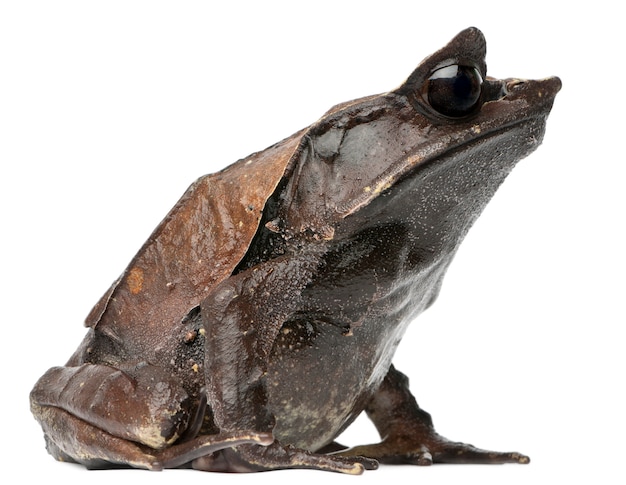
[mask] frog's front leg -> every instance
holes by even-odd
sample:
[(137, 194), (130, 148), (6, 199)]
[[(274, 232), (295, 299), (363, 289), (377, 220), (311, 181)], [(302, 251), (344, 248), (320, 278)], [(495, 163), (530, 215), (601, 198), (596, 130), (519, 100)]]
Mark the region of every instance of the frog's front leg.
[(480, 449), (468, 444), (450, 441), (436, 433), (430, 415), (419, 407), (408, 386), (408, 378), (398, 371), (392, 366), (380, 387), (366, 408), (367, 415), (375, 425), (382, 439), (381, 443), (359, 446), (340, 452), (342, 456), (361, 455), (376, 459), (382, 463), (428, 465), (435, 463), (463, 463), (486, 464), (517, 463), (526, 464), (530, 461), (527, 456), (514, 452), (497, 452)]
[[(242, 272), (222, 282), (202, 304), (201, 309), (206, 332), (206, 347), (205, 366), (208, 401), (216, 424), (221, 431), (267, 433), (272, 431), (276, 419), (269, 410), (265, 376), (272, 347), (283, 324), (298, 309), (302, 289), (310, 282), (311, 273), (318, 264), (313, 255), (301, 259), (281, 257)], [(309, 468), (357, 474), (368, 468), (375, 468), (376, 462), (359, 457), (348, 458), (318, 454), (275, 441), (272, 445), (265, 447), (254, 445), (238, 446), (195, 461), (194, 468), (210, 471), (244, 472), (288, 468)]]
[[(194, 403), (176, 379), (158, 367), (143, 365), (126, 372), (104, 365), (83, 364), (75, 367), (55, 367), (46, 372), (36, 384), (31, 394), (31, 409), (44, 430), (48, 450), (57, 460), (81, 463), (90, 468), (131, 467), (153, 469), (177, 467), (218, 449), (244, 443), (267, 443), (271, 436), (226, 434), (206, 436), (197, 436), (205, 409), (205, 402)], [(190, 441), (177, 443), (180, 437), (188, 437)]]

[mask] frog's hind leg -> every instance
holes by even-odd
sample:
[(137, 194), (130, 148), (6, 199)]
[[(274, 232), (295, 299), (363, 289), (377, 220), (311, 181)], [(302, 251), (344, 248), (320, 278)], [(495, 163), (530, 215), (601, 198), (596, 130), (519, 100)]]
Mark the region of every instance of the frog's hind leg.
[(376, 444), (355, 447), (338, 453), (344, 456), (364, 456), (378, 460), (382, 463), (401, 464), (430, 465), (434, 463), (464, 463), (487, 464), (516, 463), (526, 464), (530, 461), (528, 457), (516, 452), (497, 452), (480, 449), (468, 444), (453, 442), (436, 433), (430, 415), (420, 408), (408, 388), (408, 379), (392, 366), (379, 389), (366, 408), (366, 412), (375, 425), (383, 440)]
[[(194, 437), (198, 430), (198, 415), (204, 413), (204, 406), (197, 406), (194, 413), (194, 403), (177, 381), (160, 368), (146, 365), (138, 367), (129, 373), (103, 365), (84, 364), (76, 367), (58, 367), (50, 369), (37, 383), (31, 393), (31, 410), (44, 430), (48, 450), (57, 460), (81, 463), (89, 468), (108, 468), (129, 467), (155, 469), (177, 467), (216, 450), (245, 443), (267, 444), (273, 440), (271, 436), (229, 434)], [(190, 440), (182, 443), (177, 442), (181, 436)]]

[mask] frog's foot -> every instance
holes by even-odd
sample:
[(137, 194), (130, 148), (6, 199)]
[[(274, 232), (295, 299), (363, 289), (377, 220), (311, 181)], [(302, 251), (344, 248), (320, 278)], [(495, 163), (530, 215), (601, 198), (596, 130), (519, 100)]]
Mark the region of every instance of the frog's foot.
[(380, 443), (356, 447), (337, 453), (341, 456), (364, 456), (375, 459), (386, 464), (410, 464), (424, 466), (428, 466), (434, 463), (465, 464), (496, 464), (513, 463), (526, 464), (531, 461), (528, 457), (516, 452), (496, 452), (477, 448), (472, 445), (448, 440), (433, 432), (428, 436), (397, 436), (391, 439), (384, 440)]
[(497, 452), (480, 449), (468, 444), (450, 441), (436, 432), (430, 415), (419, 407), (415, 399), (410, 392), (407, 378), (392, 366), (387, 375), (367, 406), (366, 411), (382, 438), (382, 443), (356, 447), (338, 453), (342, 456), (351, 456), (360, 455), (376, 459), (383, 463), (401, 463), (423, 465), (430, 465), (434, 463), (473, 463), (477, 464), (530, 463), (530, 458), (517, 452)]
[(378, 463), (374, 460), (358, 456), (342, 457), (344, 456), (318, 454), (290, 446), (283, 446), (275, 441), (272, 445), (265, 447), (254, 445), (238, 446), (234, 448), (221, 450), (214, 454), (201, 457), (193, 462), (193, 468), (206, 471), (231, 472), (251, 472), (294, 468), (323, 470), (357, 475), (368, 469), (377, 469)]

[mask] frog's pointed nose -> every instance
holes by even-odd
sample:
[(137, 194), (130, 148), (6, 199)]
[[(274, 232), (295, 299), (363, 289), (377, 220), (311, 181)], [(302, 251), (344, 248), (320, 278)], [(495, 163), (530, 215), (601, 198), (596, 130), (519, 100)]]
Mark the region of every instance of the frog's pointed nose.
[(546, 91), (550, 93), (553, 98), (561, 89), (562, 87), (562, 82), (560, 78), (556, 76), (552, 76), (539, 81), (545, 86)]
[(520, 78), (508, 79), (505, 82), (505, 89), (507, 94), (531, 88), (537, 91), (537, 97), (544, 97), (549, 99), (555, 97), (562, 87), (562, 83), (559, 77), (553, 76), (546, 78), (537, 80), (519, 79)]

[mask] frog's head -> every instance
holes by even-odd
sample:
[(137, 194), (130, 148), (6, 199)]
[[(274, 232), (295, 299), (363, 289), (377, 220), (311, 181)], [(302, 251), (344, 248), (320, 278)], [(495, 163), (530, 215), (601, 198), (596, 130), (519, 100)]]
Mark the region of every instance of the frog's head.
[(284, 228), (291, 234), (312, 234), (315, 238), (332, 239), (343, 230), (352, 232), (370, 221), (380, 221), (380, 217), (418, 217), (422, 220), (450, 219), (450, 211), (464, 214), (462, 224), (468, 227), (517, 161), (526, 156), (540, 144), (553, 100), (560, 87), (560, 80), (555, 77), (536, 81), (516, 79), (497, 80), (487, 76), (485, 59), (486, 43), (482, 32), (470, 27), (456, 36), (447, 46), (424, 60), (401, 86), (390, 92), (341, 104), (333, 108), (304, 134), (299, 150), (293, 157), (281, 197), (283, 201), (280, 218)]

